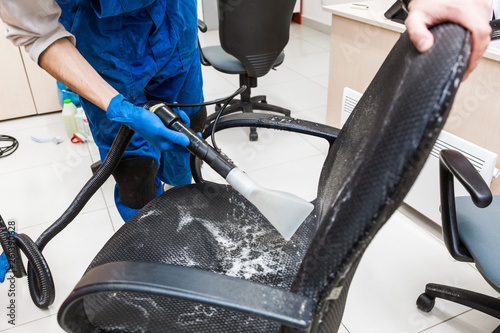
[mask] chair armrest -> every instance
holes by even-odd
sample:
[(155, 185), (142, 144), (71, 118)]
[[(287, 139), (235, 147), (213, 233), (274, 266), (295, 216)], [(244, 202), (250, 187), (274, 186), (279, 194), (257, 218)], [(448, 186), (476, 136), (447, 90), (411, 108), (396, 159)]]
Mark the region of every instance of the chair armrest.
[(197, 20), (198, 28), (202, 33), (205, 33), (207, 30), (207, 26), (202, 20), (199, 19)]
[[(203, 48), (202, 50), (201, 44), (199, 38), (198, 39), (198, 44), (200, 59), (201, 64), (205, 66), (211, 66), (211, 65), (205, 57), (203, 53)], [(198, 30), (199, 28), (200, 32), (205, 33), (207, 30), (207, 26), (202, 20), (198, 19)]]
[(443, 236), (445, 244), (453, 258), (459, 261), (473, 262), (473, 258), (462, 243), (459, 236), (456, 212), (454, 186), (454, 177), (456, 177), (469, 193), (475, 205), (481, 208), (487, 207), (492, 202), (492, 195), (488, 186), (466, 157), (457, 151), (447, 149), (440, 152), (440, 184), (441, 200), (442, 220)]
[[(252, 127), (274, 129), (300, 133), (314, 136), (322, 138), (328, 141), (331, 146), (340, 132), (339, 129), (323, 124), (308, 121), (284, 116), (279, 116), (262, 113), (239, 113), (222, 116), (217, 123), (216, 132), (220, 130), (236, 127)], [(213, 122), (208, 125), (203, 134), (203, 138), (210, 136), (213, 126)]]
[(445, 171), (449, 171), (455, 177), (456, 177), (469, 193), (475, 205), (480, 208), (485, 208), (491, 203), (493, 198), (489, 187), (474, 167), (466, 157), (459, 152), (451, 149), (441, 150), (440, 159), (440, 163), (445, 167)]
[(93, 268), (84, 275), (73, 291), (63, 303), (58, 314), (58, 321), (62, 328), (68, 331), (97, 332), (92, 326), (88, 319), (83, 319), (87, 323), (82, 323), (81, 311), (75, 311), (82, 306), (84, 296), (104, 292), (121, 291), (143, 293), (175, 298), (220, 307), (240, 312), (274, 321), (286, 326), (303, 330), (310, 326), (314, 305), (312, 300), (304, 296), (250, 281), (192, 268), (151, 262), (127, 262), (123, 261), (109, 263)]
[[(217, 123), (216, 132), (229, 128), (240, 127), (249, 127), (273, 129), (299, 133), (310, 135), (322, 138), (328, 141), (330, 148), (340, 132), (339, 129), (323, 124), (308, 121), (284, 116), (279, 116), (262, 113), (238, 113), (220, 117)], [(193, 178), (196, 183), (201, 183), (205, 182), (201, 174), (202, 161), (191, 154), (190, 166)], [(212, 134), (213, 122), (207, 126), (202, 135), (204, 140)]]

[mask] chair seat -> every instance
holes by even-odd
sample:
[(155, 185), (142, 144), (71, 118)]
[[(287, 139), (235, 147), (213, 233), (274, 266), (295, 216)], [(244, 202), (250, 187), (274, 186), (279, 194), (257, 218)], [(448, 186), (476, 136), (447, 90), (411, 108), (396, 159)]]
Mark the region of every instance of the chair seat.
[[(193, 267), (253, 281), (288, 290), (291, 285), (316, 229), (316, 221), (312, 213), (289, 242), (285, 241), (255, 207), (229, 186), (209, 183), (175, 187), (155, 199), (129, 220), (108, 242), (90, 265), (89, 269), (109, 262), (124, 261), (160, 262)], [(146, 332), (279, 332), (280, 324), (208, 306), (155, 296), (126, 293), (106, 293), (86, 297), (84, 302), (85, 312), (93, 324), (111, 332), (117, 324), (122, 330), (135, 331), (137, 323)]]
[(500, 263), (497, 256), (500, 252), (500, 196), (494, 196), (491, 204), (485, 208), (479, 208), (475, 206), (470, 197), (456, 197), (457, 220), (460, 238), (473, 257), (478, 268), (484, 277), (496, 290), (500, 292)]
[[(203, 54), (206, 60), (216, 69), (224, 73), (231, 74), (246, 74), (247, 71), (243, 65), (238, 59), (231, 55), (225, 52), (219, 44), (214, 46), (208, 46), (203, 48)], [(276, 61), (274, 67), (280, 65), (284, 60), (285, 55), (284, 52), (281, 52)]]

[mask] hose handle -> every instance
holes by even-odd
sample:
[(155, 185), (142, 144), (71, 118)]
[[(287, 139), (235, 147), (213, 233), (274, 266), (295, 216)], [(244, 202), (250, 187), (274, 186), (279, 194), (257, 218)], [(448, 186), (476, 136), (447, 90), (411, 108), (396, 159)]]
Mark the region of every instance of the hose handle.
[(158, 116), (165, 126), (170, 129), (177, 131), (187, 136), (190, 142), (190, 143), (186, 148), (193, 154), (208, 164), (225, 179), (231, 170), (237, 167), (229, 160), (229, 159), (222, 154), (218, 152), (212, 147), (202, 138), (197, 135), (193, 130), (183, 123), (181, 117), (168, 106), (164, 103), (160, 103), (151, 105), (149, 101), (144, 107)]

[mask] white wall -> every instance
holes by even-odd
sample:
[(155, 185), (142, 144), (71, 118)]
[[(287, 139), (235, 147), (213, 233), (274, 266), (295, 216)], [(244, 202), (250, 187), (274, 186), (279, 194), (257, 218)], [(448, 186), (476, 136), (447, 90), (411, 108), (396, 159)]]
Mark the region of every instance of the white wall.
[[(331, 14), (324, 12), (322, 9), (323, 6), (328, 5), (339, 4), (344, 3), (355, 2), (355, 0), (302, 0), (302, 16), (307, 19), (315, 21), (319, 23), (325, 24), (329, 26), (331, 25)], [(359, 0), (359, 2), (365, 1), (367, 0)]]

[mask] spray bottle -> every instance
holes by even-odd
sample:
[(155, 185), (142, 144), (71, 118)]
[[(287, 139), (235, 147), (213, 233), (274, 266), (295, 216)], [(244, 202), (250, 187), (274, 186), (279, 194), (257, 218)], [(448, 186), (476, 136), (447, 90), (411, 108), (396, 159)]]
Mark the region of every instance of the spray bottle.
[(77, 126), (75, 118), (76, 110), (76, 106), (72, 103), (71, 99), (65, 99), (64, 102), (62, 112), (65, 127), (68, 138), (72, 138), (74, 134), (78, 132)]

